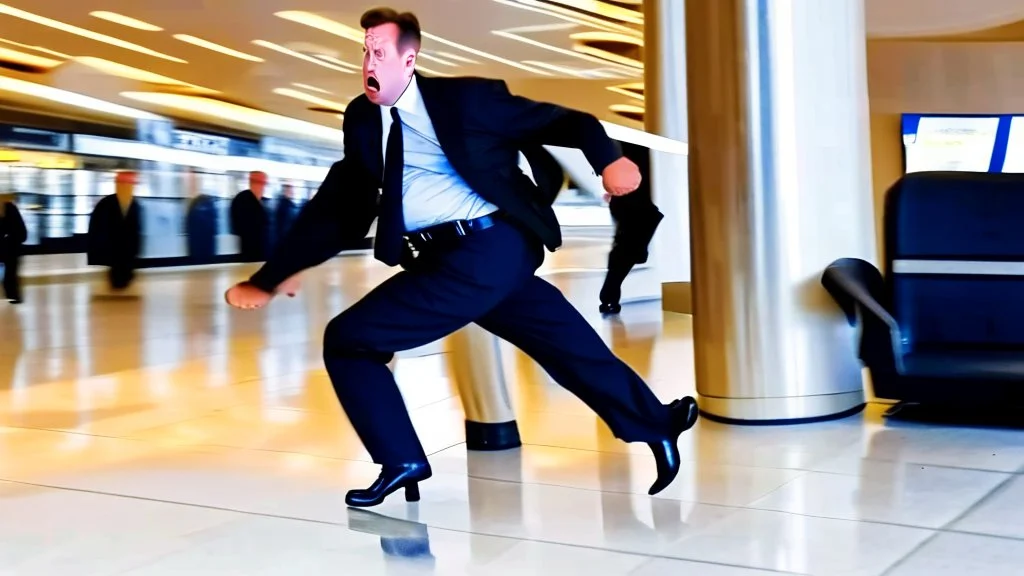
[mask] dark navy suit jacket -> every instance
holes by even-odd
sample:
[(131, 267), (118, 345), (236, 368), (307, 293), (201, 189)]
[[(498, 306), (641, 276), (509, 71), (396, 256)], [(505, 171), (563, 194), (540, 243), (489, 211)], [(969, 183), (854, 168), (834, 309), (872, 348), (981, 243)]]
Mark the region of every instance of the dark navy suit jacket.
[[(417, 76), (417, 83), (440, 144), (452, 166), (474, 191), (504, 212), (506, 216), (535, 235), (551, 251), (562, 245), (560, 228), (551, 205), (550, 193), (542, 191), (519, 169), (518, 154), (523, 148), (544, 144), (580, 149), (598, 174), (622, 155), (619, 145), (606, 134), (599, 121), (591, 115), (552, 104), (536, 102), (510, 93), (504, 81), (471, 77), (437, 78)], [(376, 214), (383, 174), (381, 109), (362, 94), (348, 105), (343, 122), (345, 157), (333, 165), (316, 195), (306, 204), (292, 229), (268, 261), (249, 281), (268, 292), (294, 273), (322, 263), (367, 234)]]

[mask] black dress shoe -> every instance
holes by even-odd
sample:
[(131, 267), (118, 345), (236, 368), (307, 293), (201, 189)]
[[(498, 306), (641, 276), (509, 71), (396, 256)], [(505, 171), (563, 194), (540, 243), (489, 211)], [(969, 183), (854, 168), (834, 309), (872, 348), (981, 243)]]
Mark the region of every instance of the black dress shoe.
[(670, 403), (669, 408), (670, 413), (669, 424), (669, 436), (659, 442), (648, 443), (655, 457), (657, 469), (657, 478), (649, 490), (649, 495), (654, 495), (662, 491), (672, 483), (679, 472), (680, 464), (680, 455), (677, 444), (680, 435), (694, 426), (698, 418), (698, 406), (696, 400), (691, 397), (685, 397)]
[(407, 502), (418, 502), (420, 498), (418, 483), (431, 478), (432, 472), (428, 462), (406, 464), (395, 466), (384, 466), (379, 477), (369, 488), (360, 490), (351, 490), (347, 493), (345, 501), (348, 506), (360, 508), (377, 506), (383, 502), (387, 496), (399, 490), (404, 488)]
[(605, 315), (618, 314), (621, 312), (621, 305), (618, 303), (602, 303), (599, 308), (600, 313)]

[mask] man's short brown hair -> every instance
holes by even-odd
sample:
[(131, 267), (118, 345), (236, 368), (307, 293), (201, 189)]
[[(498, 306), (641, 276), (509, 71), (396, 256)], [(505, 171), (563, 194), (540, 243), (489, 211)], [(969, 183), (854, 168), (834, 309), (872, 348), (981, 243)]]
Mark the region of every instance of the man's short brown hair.
[(391, 8), (381, 7), (368, 10), (361, 16), (360, 25), (365, 30), (386, 24), (394, 24), (400, 29), (397, 44), (400, 50), (411, 47), (416, 50), (420, 50), (421, 42), (421, 31), (418, 19), (412, 12), (399, 12)]

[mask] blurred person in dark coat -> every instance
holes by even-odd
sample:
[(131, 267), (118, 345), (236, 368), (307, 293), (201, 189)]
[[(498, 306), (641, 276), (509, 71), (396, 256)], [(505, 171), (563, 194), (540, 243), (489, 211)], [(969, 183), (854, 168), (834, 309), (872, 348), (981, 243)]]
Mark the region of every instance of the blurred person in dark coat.
[(296, 193), (294, 187), (290, 184), (284, 184), (282, 187), (282, 193), (276, 206), (275, 215), (275, 238), (278, 240), (284, 237), (297, 217), (301, 209), (301, 205), (296, 198)]
[(646, 148), (633, 144), (621, 142), (623, 154), (637, 165), (644, 177), (639, 187), (631, 195), (613, 196), (608, 200), (611, 214), (616, 226), (612, 248), (609, 254), (607, 274), (599, 294), (600, 304), (599, 311), (604, 314), (617, 314), (622, 311), (620, 302), (622, 285), (629, 273), (635, 265), (646, 263), (649, 256), (649, 246), (658, 227), (664, 216), (653, 202), (650, 183), (650, 153)]
[(19, 210), (14, 202), (13, 195), (0, 195), (0, 262), (4, 268), (3, 286), (5, 297), (13, 304), (21, 303), (22, 297), (19, 270), (20, 259), (23, 249), (23, 245), (27, 240), (27, 229)]
[(186, 210), (185, 222), (188, 248), (188, 254), (193, 264), (207, 264), (214, 261), (216, 254), (217, 207), (215, 200), (212, 196), (202, 193), (198, 181), (198, 175), (190, 170), (186, 173), (185, 183), (189, 200)]
[(115, 194), (106, 196), (98, 202), (90, 217), (88, 233), (88, 265), (109, 266), (109, 282), (112, 289), (123, 290), (130, 285), (134, 277), (141, 246), (141, 210), (138, 202), (134, 197), (137, 174), (131, 170), (117, 173), (115, 181), (116, 188)]
[(271, 239), (270, 217), (263, 204), (263, 197), (268, 178), (266, 174), (255, 170), (249, 174), (249, 188), (239, 193), (232, 201), (230, 211), (231, 232), (239, 238), (241, 260), (248, 262), (261, 262), (266, 260)]

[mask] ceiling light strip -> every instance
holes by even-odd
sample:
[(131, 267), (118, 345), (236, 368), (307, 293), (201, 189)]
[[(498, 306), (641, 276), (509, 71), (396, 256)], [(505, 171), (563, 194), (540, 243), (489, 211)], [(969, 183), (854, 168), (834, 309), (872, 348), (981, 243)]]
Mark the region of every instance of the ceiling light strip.
[(152, 104), (203, 115), (223, 121), (235, 122), (260, 129), (295, 134), (337, 143), (343, 141), (343, 134), (341, 130), (321, 125), (217, 100), (187, 95), (150, 92), (121, 92), (123, 97)]
[(615, 62), (576, 50), (571, 50), (558, 47), (504, 30), (496, 30), (491, 32), (499, 36), (558, 53), (587, 61), (593, 63), (624, 68), (632, 72), (636, 67), (632, 65), (627, 65), (619, 62)]
[(604, 30), (626, 33), (638, 33), (635, 29), (624, 25), (605, 21), (584, 13), (579, 13), (563, 8), (540, 4), (534, 0), (492, 0), (497, 3), (519, 9), (543, 14), (577, 24)]
[(322, 107), (344, 112), (347, 106), (346, 104), (322, 98), (296, 90), (288, 88), (275, 88), (273, 93), (309, 103)]
[[(556, 9), (560, 8), (575, 12), (581, 12), (591, 16), (638, 25), (644, 24), (644, 16), (641, 11), (614, 5), (600, 0), (542, 0), (542, 4)], [(536, 4), (536, 0), (531, 1)]]
[(0, 43), (3, 43), (38, 52), (64, 59), (71, 59), (72, 56), (64, 53), (48, 49), (44, 47), (31, 45), (0, 38)]
[(208, 93), (219, 93), (216, 91), (169, 77), (104, 59), (93, 57), (76, 57), (75, 61), (106, 74), (140, 82), (159, 85), (183, 87), (202, 91)]
[(355, 74), (356, 71), (335, 65), (322, 60), (265, 40), (254, 40), (253, 44), (299, 59), (333, 70), (349, 74)]
[(31, 54), (11, 49), (0, 47), (0, 61), (5, 61), (36, 68), (44, 68), (48, 69), (56, 67), (63, 63), (62, 61)]
[(159, 119), (159, 116), (143, 111), (116, 104), (88, 96), (51, 87), (8, 77), (0, 76), (0, 90), (37, 98), (96, 112), (137, 119)]
[(292, 83), (292, 86), (305, 90), (316, 92), (324, 94), (331, 95), (332, 93), (330, 91), (307, 84), (301, 83)]
[(454, 74), (440, 71), (425, 67), (417, 63), (415, 67), (416, 71), (428, 74), (428, 75), (440, 77), (451, 77), (455, 76)]
[(0, 3), (0, 13), (34, 23), (100, 42), (174, 62), (186, 64), (188, 61), (172, 56), (126, 41), (110, 36), (41, 16)]
[(423, 37), (427, 38), (435, 42), (441, 43), (461, 50), (471, 54), (497, 62), (526, 71), (550, 77), (552, 73), (538, 68), (514, 61), (454, 42), (426, 32), (422, 32)]
[[(637, 92), (621, 86), (607, 86), (606, 90), (634, 99), (641, 101), (645, 101), (645, 96), (643, 92)], [(642, 91), (642, 83), (640, 86)]]
[(145, 31), (151, 31), (155, 32), (164, 30), (161, 27), (133, 18), (113, 12), (103, 11), (95, 11), (90, 13), (91, 16), (117, 24)]
[(364, 39), (364, 32), (328, 18), (308, 12), (302, 11), (282, 11), (275, 13), (277, 17), (317, 29), (361, 44)]
[[(364, 39), (364, 32), (325, 17), (302, 11), (284, 11), (275, 13), (277, 17), (314, 28), (361, 44)], [(513, 67), (540, 75), (551, 76), (550, 72), (507, 59), (448, 40), (421, 30), (421, 35), (425, 38), (460, 50), (481, 57)]]
[(197, 37), (185, 34), (175, 34), (173, 37), (178, 40), (184, 42), (203, 48), (240, 59), (260, 63), (265, 61), (263, 58), (220, 45)]
[(541, 68), (563, 75), (581, 77), (581, 78), (586, 77), (585, 71), (565, 66), (558, 65), (540, 61), (524, 61), (524, 64)]
[(336, 57), (326, 54), (316, 54), (315, 57), (319, 59), (323, 60), (342, 67), (350, 69), (354, 71), (361, 71), (361, 67), (344, 61)]
[(468, 64), (472, 64), (476, 65), (480, 64), (480, 62), (466, 57), (461, 55), (443, 51), (435, 51), (435, 53), (447, 59)]
[(643, 70), (644, 64), (638, 60), (624, 56), (605, 50), (591, 46), (580, 44), (574, 47), (579, 53), (594, 57), (606, 64), (616, 65), (620, 65), (633, 68), (639, 71)]
[(432, 61), (442, 65), (453, 67), (457, 67), (458, 64), (433, 55), (421, 50), (418, 55), (418, 58), (420, 58)]

